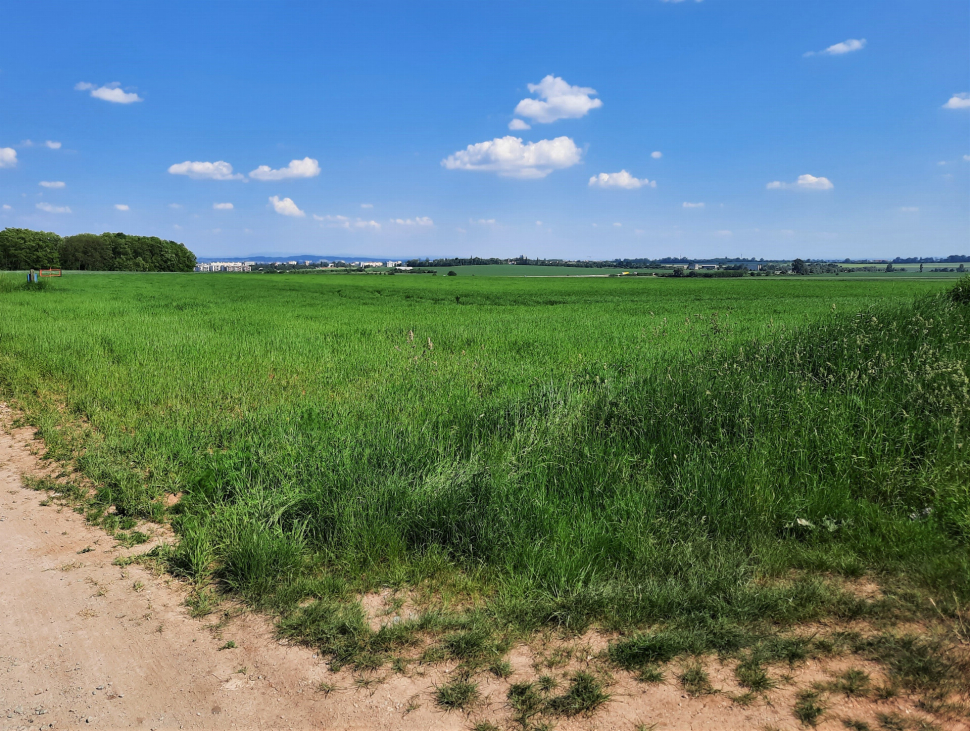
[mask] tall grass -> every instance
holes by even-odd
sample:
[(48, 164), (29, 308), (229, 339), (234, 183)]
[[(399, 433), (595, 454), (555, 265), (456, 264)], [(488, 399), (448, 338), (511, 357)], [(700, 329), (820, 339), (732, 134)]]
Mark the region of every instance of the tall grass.
[[(409, 587), (428, 580), (483, 598), (484, 616), (525, 630), (552, 624), (578, 630), (594, 622), (623, 629), (676, 619), (706, 643), (731, 641), (727, 624), (857, 616), (865, 606), (826, 580), (829, 575), (906, 577), (940, 597), (969, 598), (970, 491), (968, 449), (970, 310), (958, 291), (911, 296), (927, 283), (589, 281), (569, 282), (306, 278), (88, 278), (67, 281), (44, 304), (7, 295), (0, 336), (0, 385), (37, 423), (54, 456), (71, 458), (101, 486), (97, 501), (124, 514), (163, 519), (162, 494), (182, 493), (171, 517), (182, 540), (173, 561), (179, 571), (203, 583), (212, 577), (256, 605), (273, 607), (310, 634), (341, 612), (335, 598), (378, 585)], [(31, 340), (27, 323), (42, 307), (49, 340)], [(59, 428), (82, 418), (92, 426), (86, 431)], [(342, 619), (323, 634), (344, 636)], [(324, 603), (296, 609), (309, 596)], [(357, 616), (353, 637), (367, 631)]]

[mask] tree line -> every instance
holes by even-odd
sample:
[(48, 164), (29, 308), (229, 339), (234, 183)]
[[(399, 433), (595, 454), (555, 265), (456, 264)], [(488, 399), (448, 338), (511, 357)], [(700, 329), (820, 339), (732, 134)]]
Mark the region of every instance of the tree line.
[(28, 229), (7, 228), (0, 232), (0, 270), (21, 270), (57, 267), (68, 270), (158, 272), (190, 272), (196, 265), (196, 256), (181, 243), (153, 237), (106, 232), (102, 234), (85, 233), (64, 237), (52, 232), (36, 231)]

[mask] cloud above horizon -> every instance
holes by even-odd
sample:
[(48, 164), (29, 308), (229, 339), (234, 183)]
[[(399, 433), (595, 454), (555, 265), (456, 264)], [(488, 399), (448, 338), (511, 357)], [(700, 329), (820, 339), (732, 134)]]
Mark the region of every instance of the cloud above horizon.
[(230, 202), (225, 202), (223, 203), (213, 203), (213, 210), (234, 210), (234, 205)]
[(234, 174), (232, 165), (224, 161), (209, 162), (197, 161), (186, 161), (182, 163), (170, 165), (168, 172), (175, 175), (185, 175), (192, 179), (200, 180), (204, 179), (215, 180), (241, 180), (245, 177), (241, 174)]
[[(562, 119), (581, 118), (591, 110), (602, 106), (602, 100), (590, 98), (597, 93), (593, 88), (573, 86), (561, 78), (549, 74), (537, 84), (527, 84), (529, 92), (537, 95), (540, 99), (523, 99), (516, 106), (514, 114), (531, 120), (535, 123), (550, 123)], [(514, 120), (510, 125), (510, 129), (525, 129), (522, 127), (512, 127)]]
[(963, 92), (965, 93), (955, 93), (943, 106), (943, 108), (952, 109), (963, 109), (970, 108), (970, 93)]
[(282, 215), (293, 217), (305, 217), (305, 212), (299, 209), (292, 199), (288, 197), (281, 199), (277, 196), (272, 196), (268, 199), (275, 211)]
[(651, 181), (645, 178), (639, 179), (633, 176), (624, 169), (615, 173), (601, 173), (590, 178), (588, 184), (591, 187), (597, 187), (607, 189), (625, 189), (629, 190), (638, 189), (642, 187), (656, 187), (656, 181)]
[(774, 181), (770, 182), (766, 185), (766, 189), (772, 190), (783, 189), (811, 190), (816, 191), (833, 189), (835, 187), (827, 177), (816, 177), (809, 174), (805, 174), (799, 176), (795, 182), (791, 183), (787, 183), (779, 181)]
[(15, 149), (10, 147), (0, 148), (0, 168), (4, 168), (15, 167), (17, 163), (17, 153)]
[(70, 213), (72, 212), (70, 208), (66, 206), (55, 206), (46, 202), (40, 202), (35, 205), (37, 209), (50, 213), (55, 213), (59, 214)]
[(136, 92), (125, 92), (121, 87), (120, 82), (113, 82), (109, 84), (98, 87), (88, 82), (80, 82), (74, 86), (74, 90), (85, 91), (89, 91), (91, 97), (114, 103), (127, 104), (144, 101)]
[(306, 157), (301, 160), (292, 160), (287, 167), (275, 170), (266, 165), (261, 165), (248, 174), (252, 179), (263, 181), (276, 181), (285, 179), (304, 178), (310, 178), (319, 175), (321, 171), (317, 159)]
[(417, 217), (414, 219), (399, 219), (401, 218), (391, 219), (391, 222), (400, 225), (407, 226), (430, 227), (434, 226), (433, 220), (429, 217)]
[(549, 140), (525, 143), (521, 138), (507, 136), (489, 141), (468, 145), (466, 149), (458, 151), (441, 161), (442, 166), (450, 170), (494, 171), (502, 176), (529, 179), (543, 178), (553, 171), (570, 167), (582, 161), (582, 153), (571, 138), (564, 136)]
[(46, 188), (57, 189), (63, 188), (67, 185), (62, 181), (40, 181), (39, 185)]
[(682, 205), (683, 208), (688, 209), (697, 209), (706, 207), (704, 202), (688, 202), (684, 201)]
[(114, 208), (119, 211), (129, 211), (130, 209), (129, 205), (125, 204), (116, 204), (115, 203)]
[(348, 217), (341, 215), (329, 215), (321, 216), (314, 213), (313, 219), (324, 222), (327, 226), (332, 228), (357, 229), (366, 229), (379, 230), (382, 228), (381, 224), (375, 221), (358, 218), (352, 222)]
[(810, 51), (803, 54), (804, 57), (809, 57), (817, 55), (826, 55), (833, 56), (842, 55), (861, 50), (866, 47), (867, 41), (864, 39), (850, 39), (830, 46), (820, 51)]

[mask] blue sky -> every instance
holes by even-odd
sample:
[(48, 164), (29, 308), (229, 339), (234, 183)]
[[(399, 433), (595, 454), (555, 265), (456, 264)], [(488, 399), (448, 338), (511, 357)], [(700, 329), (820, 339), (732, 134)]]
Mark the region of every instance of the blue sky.
[(636, 256), (876, 257), (970, 252), (970, 5), (964, 0), (637, 0), (633, 2), (446, 2), (399, 3), (32, 2), (7, 4), (0, 67), (0, 224), (70, 233), (121, 231), (181, 240), (200, 256), (290, 253), (385, 256), (452, 255), (606, 258)]

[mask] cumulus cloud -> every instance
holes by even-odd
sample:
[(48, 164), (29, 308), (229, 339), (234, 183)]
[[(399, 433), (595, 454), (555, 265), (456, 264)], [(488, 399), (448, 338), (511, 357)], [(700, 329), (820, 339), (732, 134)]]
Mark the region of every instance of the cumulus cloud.
[(264, 181), (275, 181), (296, 178), (310, 178), (319, 175), (321, 171), (317, 160), (307, 157), (301, 160), (292, 160), (287, 167), (275, 170), (265, 165), (260, 166), (249, 174), (252, 179)]
[(46, 188), (57, 189), (64, 188), (66, 184), (62, 181), (40, 181), (39, 185)]
[(170, 202), (169, 207), (173, 209), (180, 209), (184, 206), (178, 203), (171, 203)]
[(686, 209), (691, 209), (704, 208), (706, 203), (700, 202), (683, 202), (682, 206)]
[(226, 202), (224, 203), (213, 203), (213, 210), (233, 210), (234, 206), (231, 202)]
[(114, 208), (120, 211), (129, 211), (130, 209), (128, 205), (126, 204), (116, 204), (115, 203)]
[(185, 175), (192, 179), (229, 180), (239, 180), (245, 177), (241, 174), (233, 174), (232, 165), (225, 161), (207, 162), (198, 161), (194, 162), (187, 161), (171, 165), (168, 169), (169, 174)]
[(831, 181), (824, 177), (816, 177), (809, 174), (800, 175), (794, 183), (787, 183), (779, 181), (774, 181), (767, 184), (766, 188), (770, 190), (777, 189), (819, 190), (829, 190), (834, 187)]
[(624, 169), (616, 173), (601, 173), (590, 178), (588, 184), (590, 187), (611, 188), (618, 188), (631, 190), (643, 187), (656, 187), (656, 181), (651, 181), (647, 179), (639, 179), (633, 176)]
[(86, 82), (80, 82), (73, 88), (80, 91), (89, 91), (91, 97), (114, 103), (127, 104), (144, 101), (135, 92), (125, 92), (118, 81), (99, 87), (93, 84)]
[(943, 106), (943, 108), (952, 109), (963, 109), (970, 108), (970, 93), (963, 92), (965, 93), (955, 93)]
[(0, 168), (14, 167), (17, 163), (17, 153), (14, 148), (4, 147), (0, 149)]
[(363, 203), (359, 206), (363, 209), (368, 209), (373, 208), (373, 204), (369, 203)]
[(7, 211), (12, 210), (12, 208), (11, 206), (7, 204), (3, 204), (2, 206), (2, 210)]
[(590, 98), (597, 93), (593, 88), (572, 86), (561, 78), (548, 75), (537, 84), (527, 84), (530, 92), (537, 95), (540, 99), (524, 99), (519, 102), (514, 111), (516, 115), (530, 119), (537, 123), (549, 123), (562, 119), (583, 117), (591, 110), (602, 106), (602, 100)]
[(359, 218), (354, 222), (354, 227), (360, 229), (368, 229), (381, 230), (381, 224), (373, 220), (364, 220)]
[(295, 203), (288, 197), (281, 199), (277, 196), (272, 196), (268, 199), (275, 211), (282, 215), (294, 217), (305, 217), (305, 212), (299, 209)]
[(527, 130), (531, 129), (531, 125), (523, 120), (515, 118), (509, 122), (508, 127), (511, 130), (516, 131)]
[(44, 145), (50, 149), (56, 150), (62, 148), (62, 143), (58, 141), (47, 140)]
[(659, 159), (663, 157), (663, 153), (659, 151), (655, 151), (651, 153), (651, 157), (654, 159)]
[(433, 220), (428, 217), (417, 217), (414, 219), (391, 219), (391, 222), (399, 225), (425, 227), (433, 227), (434, 225)]
[(970, 162), (970, 155), (963, 155), (963, 160), (969, 162)]
[(616, 222), (614, 222), (613, 225), (615, 227), (622, 227), (622, 223)]
[(829, 56), (842, 55), (861, 50), (866, 47), (867, 41), (864, 39), (850, 39), (830, 46), (820, 51), (810, 51), (803, 54), (806, 57), (817, 55), (831, 55)]
[(36, 203), (36, 208), (49, 213), (71, 213), (71, 209), (66, 206), (53, 206), (52, 204), (45, 202)]
[(550, 140), (524, 143), (521, 138), (507, 136), (471, 145), (465, 149), (454, 153), (440, 163), (449, 170), (468, 170), (493, 171), (502, 176), (531, 179), (543, 178), (554, 170), (568, 168), (580, 162), (583, 154), (570, 137), (563, 136)]
[(473, 219), (469, 218), (469, 223), (475, 225), (475, 224), (480, 225), (492, 225), (496, 223), (496, 219), (493, 218), (489, 219)]

